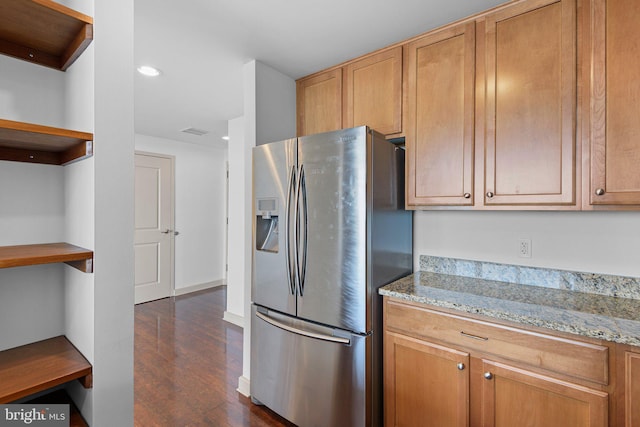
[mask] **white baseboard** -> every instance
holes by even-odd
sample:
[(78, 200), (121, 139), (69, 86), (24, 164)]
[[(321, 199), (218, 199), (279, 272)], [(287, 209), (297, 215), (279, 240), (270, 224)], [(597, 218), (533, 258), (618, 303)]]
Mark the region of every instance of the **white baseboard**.
[(247, 397), (250, 397), (250, 380), (244, 376), (240, 376), (238, 382), (238, 386), (237, 391), (241, 394)]
[(225, 285), (225, 280), (223, 279), (213, 281), (195, 285), (193, 285), (181, 288), (174, 289), (174, 296), (178, 296), (198, 291)]
[(238, 326), (242, 328), (244, 328), (244, 317), (230, 312), (229, 311), (225, 311), (223, 316), (223, 320)]

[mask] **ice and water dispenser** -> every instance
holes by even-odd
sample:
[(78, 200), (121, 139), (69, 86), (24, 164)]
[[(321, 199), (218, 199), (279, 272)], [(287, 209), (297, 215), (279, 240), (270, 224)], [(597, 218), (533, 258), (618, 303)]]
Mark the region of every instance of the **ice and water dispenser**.
[(277, 253), (279, 249), (279, 240), (278, 219), (277, 202), (277, 198), (256, 199), (256, 250)]

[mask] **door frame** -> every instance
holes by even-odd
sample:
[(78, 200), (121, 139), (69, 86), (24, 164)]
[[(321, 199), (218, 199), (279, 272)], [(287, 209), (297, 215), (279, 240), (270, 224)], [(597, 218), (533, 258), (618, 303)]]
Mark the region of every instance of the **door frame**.
[[(175, 231), (175, 157), (176, 156), (146, 151), (136, 150), (134, 152), (134, 157), (139, 155), (166, 159), (170, 160), (170, 171), (171, 175), (170, 180), (170, 192), (171, 190), (170, 201), (171, 206), (170, 213), (170, 229)], [(175, 294), (175, 235), (172, 235), (170, 239), (170, 272), (169, 276), (170, 280), (170, 285), (169, 296), (174, 298)], [(133, 231), (135, 237), (135, 227)], [(134, 207), (135, 205), (135, 199), (134, 201)]]

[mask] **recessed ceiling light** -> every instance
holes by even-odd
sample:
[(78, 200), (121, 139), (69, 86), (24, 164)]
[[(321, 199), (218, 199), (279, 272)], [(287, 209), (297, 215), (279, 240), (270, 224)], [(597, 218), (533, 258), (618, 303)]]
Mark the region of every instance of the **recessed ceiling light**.
[(160, 75), (160, 71), (153, 67), (144, 65), (137, 68), (137, 71), (142, 74), (146, 76), (153, 77), (159, 76)]
[(230, 137), (229, 139), (229, 136), (222, 136), (222, 139), (226, 141), (229, 141)]

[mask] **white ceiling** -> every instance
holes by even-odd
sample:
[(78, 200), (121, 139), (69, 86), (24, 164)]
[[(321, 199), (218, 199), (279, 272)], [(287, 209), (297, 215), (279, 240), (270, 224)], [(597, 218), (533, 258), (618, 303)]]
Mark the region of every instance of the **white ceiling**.
[[(507, 1), (505, 0), (217, 0), (135, 0), (135, 65), (153, 65), (161, 70), (161, 76), (153, 79), (136, 74), (135, 87), (135, 132), (191, 143), (222, 147), (227, 145), (221, 138), (227, 131), (227, 120), (243, 115), (242, 66), (255, 59), (295, 79), (405, 39)], [(196, 136), (179, 132), (188, 126), (210, 131), (206, 136)]]

